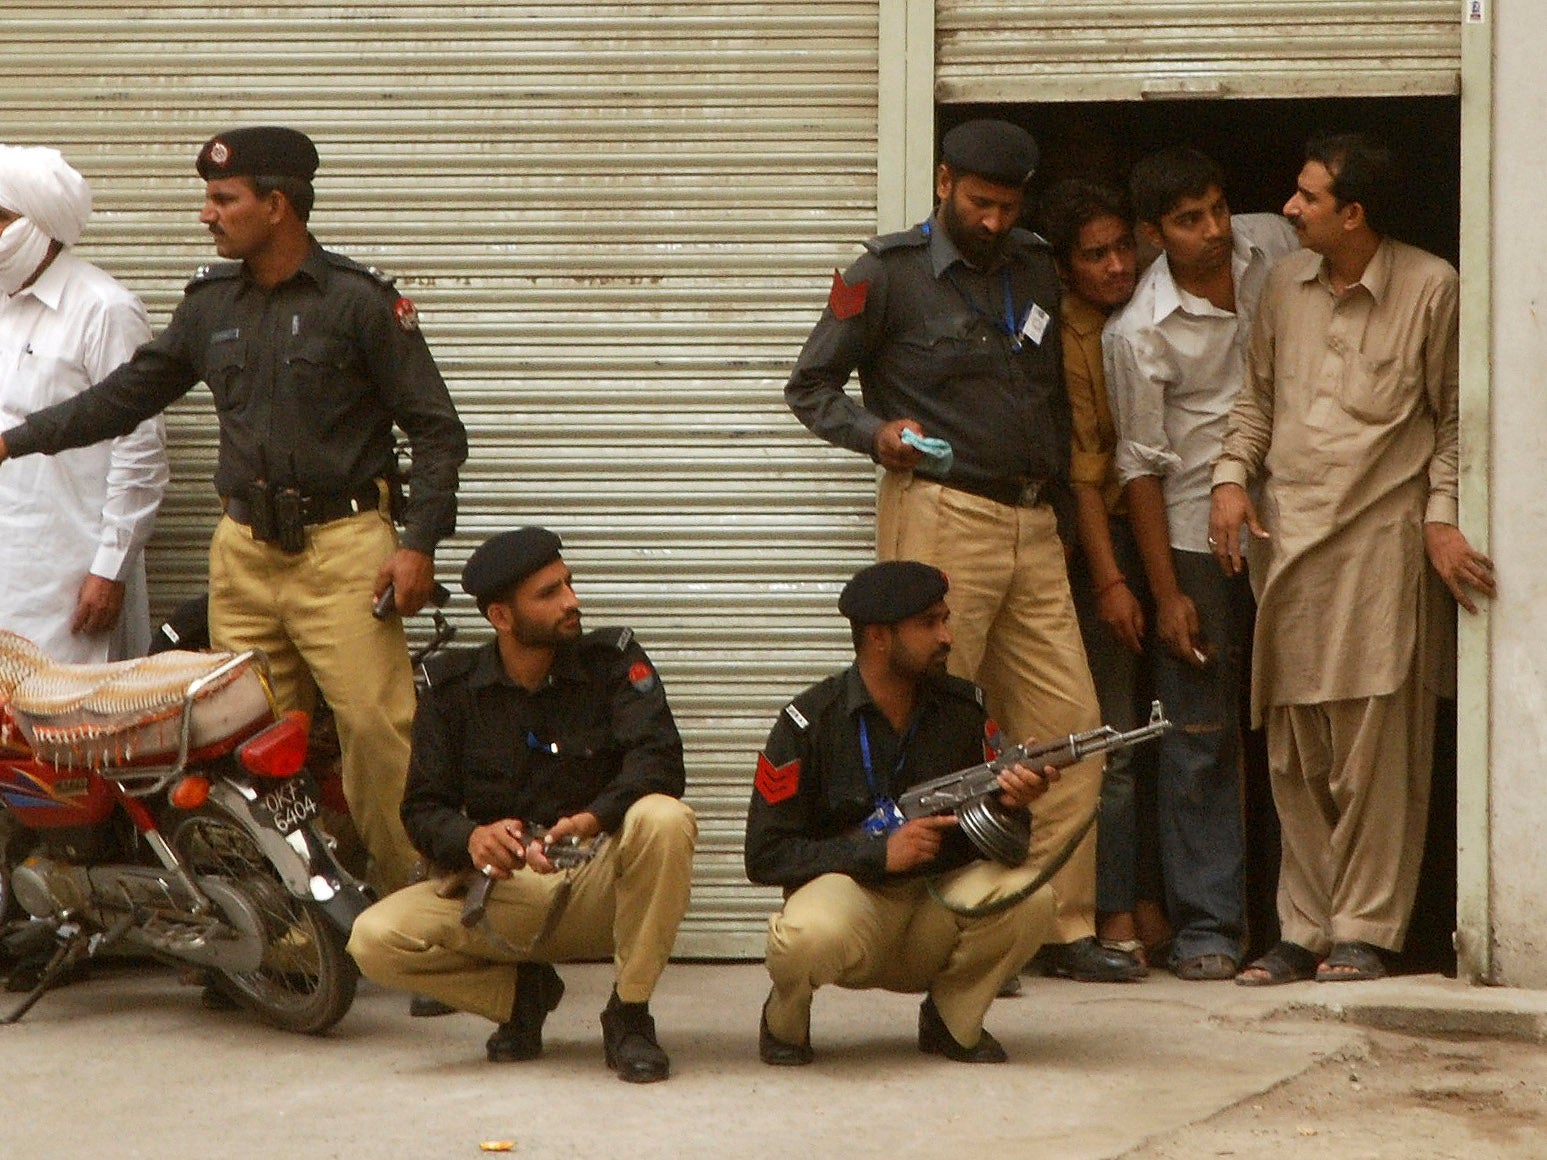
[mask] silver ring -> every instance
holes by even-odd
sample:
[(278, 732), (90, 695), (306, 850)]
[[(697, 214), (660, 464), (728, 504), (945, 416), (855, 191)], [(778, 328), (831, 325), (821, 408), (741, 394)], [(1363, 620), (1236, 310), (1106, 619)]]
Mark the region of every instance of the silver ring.
[(1211, 536), (1207, 538), (1207, 543), (1209, 547), (1216, 547), (1217, 543), (1214, 537)]
[(486, 864), (481, 867), (481, 872), (485, 877), (493, 878), (496, 872), (495, 867), (491, 864)]

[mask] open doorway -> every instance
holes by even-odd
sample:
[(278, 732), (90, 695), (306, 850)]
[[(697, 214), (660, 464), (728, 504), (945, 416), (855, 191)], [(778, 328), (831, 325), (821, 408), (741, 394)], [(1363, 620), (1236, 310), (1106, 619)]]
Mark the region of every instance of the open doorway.
[[(1347, 99), (1250, 99), (1143, 102), (1083, 102), (948, 105), (937, 108), (937, 135), (972, 117), (997, 116), (1025, 126), (1037, 139), (1042, 156), (1032, 194), (1060, 179), (1079, 176), (1123, 187), (1132, 164), (1146, 153), (1176, 145), (1193, 145), (1216, 159), (1226, 171), (1227, 194), (1233, 212), (1278, 212), (1294, 188), (1306, 139), (1317, 131), (1361, 130), (1386, 139), (1399, 156), (1410, 192), (1391, 234), (1458, 264), (1460, 212), (1460, 101), (1454, 96)], [(1398, 971), (1455, 974), (1456, 960), (1452, 937), (1456, 924), (1456, 703), (1441, 701), (1437, 729), (1434, 773), (1425, 859), (1406, 948), (1395, 965)], [(1265, 750), (1261, 736), (1247, 732), (1244, 804), (1247, 829), (1247, 905), (1252, 957), (1277, 940), (1275, 896), (1278, 859), (1278, 831), (1267, 780)], [(1243, 729), (1249, 721), (1243, 696)]]

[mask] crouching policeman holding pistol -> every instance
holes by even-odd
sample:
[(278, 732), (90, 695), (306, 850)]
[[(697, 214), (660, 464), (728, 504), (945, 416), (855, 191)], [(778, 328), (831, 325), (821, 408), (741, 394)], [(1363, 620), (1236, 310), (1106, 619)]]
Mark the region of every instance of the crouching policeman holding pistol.
[(582, 632), (579, 606), (557, 534), (527, 527), (493, 537), (470, 556), (461, 580), (495, 630), (495, 639), (478, 649), (444, 654), (426, 664), (428, 683), (414, 721), (412, 760), (402, 814), (409, 836), (431, 863), (445, 872), (387, 897), (356, 920), (349, 948), (365, 975), (499, 1023), (486, 1045), (491, 1062), (530, 1060), (541, 1054), (543, 1023), (564, 992), (553, 962), (613, 957), (616, 987), (601, 1017), (606, 1062), (627, 1082), (665, 1080), (670, 1062), (658, 1043), (648, 1004), (688, 905), (696, 824), (692, 810), (680, 800), (684, 787), (683, 747), (655, 667), (626, 628)]
[[(1008, 867), (984, 858), (952, 814), (906, 818), (897, 801), (911, 786), (996, 757), (1002, 742), (974, 683), (948, 675), (944, 666), (952, 644), (944, 573), (917, 561), (890, 561), (864, 568), (843, 588), (838, 608), (850, 621), (857, 655), (853, 666), (801, 693), (780, 713), (758, 762), (746, 833), (745, 862), (751, 881), (784, 887), (786, 903), (770, 920), (766, 963), (773, 983), (760, 1026), (760, 1057), (770, 1065), (811, 1063), (810, 1010), (815, 990), (824, 985), (925, 994), (918, 1023), (918, 1049), (968, 1064), (1004, 1062), (1005, 1051), (981, 1023), (999, 989), (1042, 944), (1054, 920), (1054, 895), (1048, 886), (1012, 902), (1015, 892), (1033, 882), (1034, 868)], [(1012, 765), (998, 773), (1000, 815), (1018, 816), (1058, 778), (1058, 770)], [(967, 918), (930, 897), (934, 894), (960, 908), (994, 912)]]

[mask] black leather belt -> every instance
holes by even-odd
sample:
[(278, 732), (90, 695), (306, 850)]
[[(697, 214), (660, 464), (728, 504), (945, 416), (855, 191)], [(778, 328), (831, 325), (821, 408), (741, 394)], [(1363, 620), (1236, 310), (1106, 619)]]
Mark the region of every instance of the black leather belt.
[[(312, 526), (352, 516), (361, 512), (378, 510), (380, 503), (380, 492), (378, 482), (372, 479), (350, 492), (300, 497), (300, 510), (303, 525)], [(236, 522), (251, 526), (253, 521), (252, 507), (244, 497), (232, 495), (223, 499), (226, 514)]]
[(1048, 501), (1049, 481), (1039, 479), (1035, 480), (1011, 480), (983, 482), (954, 480), (942, 481), (943, 485), (1009, 506), (1031, 508)]

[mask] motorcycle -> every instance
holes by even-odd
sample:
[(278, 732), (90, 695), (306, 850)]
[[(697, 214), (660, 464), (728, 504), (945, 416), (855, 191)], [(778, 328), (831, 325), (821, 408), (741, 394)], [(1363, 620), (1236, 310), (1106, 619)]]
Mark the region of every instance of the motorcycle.
[(116, 945), (203, 972), (211, 988), (275, 1027), (301, 1033), (320, 1034), (341, 1020), (353, 1001), (359, 973), (344, 949), (354, 918), (371, 903), (363, 885), (344, 869), (317, 821), (321, 797), (307, 768), (308, 722), (305, 713), (278, 714), (263, 654), (174, 652), (104, 665), (57, 665), (22, 637), (0, 631), (0, 835), (8, 877), (0, 893), (0, 908), (17, 907), (31, 917), (11, 939), (52, 950), (33, 988), (0, 1024), (15, 1023), (73, 966)]

